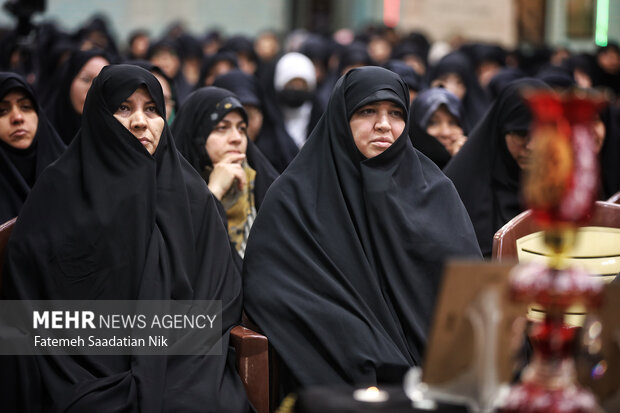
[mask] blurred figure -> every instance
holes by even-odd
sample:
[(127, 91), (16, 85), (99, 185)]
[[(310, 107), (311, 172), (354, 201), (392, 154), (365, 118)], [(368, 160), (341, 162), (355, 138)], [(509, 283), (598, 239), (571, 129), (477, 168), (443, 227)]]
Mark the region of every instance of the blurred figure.
[(431, 159), (442, 170), (453, 156), (457, 154), (467, 139), (465, 133), (467, 129), (463, 123), (462, 110), (462, 104), (456, 96), (444, 88), (430, 88), (420, 93), (412, 103), (410, 119), (410, 136), (413, 146)]
[(238, 69), (232, 69), (232, 70), (215, 78), (213, 86), (228, 90), (235, 94), (243, 106), (248, 118), (247, 133), (248, 138), (252, 141), (256, 140), (262, 128), (264, 115), (263, 112), (263, 105), (259, 96), (258, 85), (256, 79), (252, 76)]
[(206, 86), (211, 86), (216, 77), (227, 73), (233, 69), (239, 68), (236, 56), (234, 52), (226, 50), (221, 50), (212, 55), (207, 56), (203, 59), (197, 84), (196, 83), (196, 88), (200, 88)]
[(148, 53), (148, 60), (163, 71), (173, 82), (179, 104), (181, 104), (189, 93), (191, 93), (192, 87), (185, 77), (182, 70), (183, 58), (177, 41), (169, 38), (164, 38), (150, 45)]
[(50, 121), (66, 145), (70, 143), (80, 128), (83, 108), (87, 93), (93, 81), (103, 67), (111, 63), (106, 53), (101, 50), (75, 51), (69, 59), (62, 65), (52, 81), (53, 86), (48, 90), (48, 94), (43, 97), (43, 105)]
[(463, 104), (464, 112), (464, 117), (468, 125), (475, 125), (485, 112), (488, 105), (488, 100), (478, 81), (473, 67), (466, 55), (462, 52), (452, 52), (445, 56), (430, 70), (428, 83), (430, 87), (443, 87), (447, 89), (459, 98)]
[(501, 92), (484, 116), (471, 132), (467, 141), (444, 169), (445, 174), (452, 180), (471, 218), (483, 256), (491, 258), (493, 237), (498, 229), (523, 210), (520, 198), (522, 171), (531, 167), (532, 149), (530, 131), (532, 120), (532, 114), (522, 95), (525, 90), (551, 90), (543, 81), (530, 78), (522, 78), (509, 83)]
[(180, 54), (183, 57), (181, 65), (181, 70), (185, 78), (192, 89), (196, 86), (199, 78), (201, 64), (203, 60), (203, 51), (199, 40), (190, 34), (184, 33), (177, 38), (177, 42), (179, 46)]
[(272, 31), (264, 31), (257, 36), (254, 42), (254, 49), (260, 59), (264, 62), (270, 62), (276, 59), (279, 54), (281, 49), (279, 39), (276, 33)]
[(611, 89), (616, 95), (620, 95), (620, 46), (614, 42), (609, 42), (607, 46), (598, 48), (595, 55), (596, 65), (597, 72), (594, 85), (597, 86), (603, 86)]
[(284, 55), (277, 63), (274, 76), (274, 86), (277, 104), (282, 114), (286, 130), (298, 147), (302, 147), (318, 118), (322, 112), (313, 102), (314, 92), (316, 88), (316, 73), (311, 60), (301, 53), (292, 52)]
[(241, 35), (237, 35), (229, 38), (224, 42), (220, 50), (223, 51), (232, 51), (236, 56), (236, 58), (239, 69), (251, 75), (255, 74), (259, 65), (259, 59), (254, 49), (254, 41), (249, 37)]
[(129, 35), (128, 44), (128, 50), (126, 54), (126, 58), (130, 60), (146, 59), (150, 43), (150, 37), (147, 31), (142, 29), (134, 31)]
[(413, 68), (405, 63), (399, 60), (391, 60), (386, 63), (385, 68), (394, 72), (400, 75), (403, 80), (407, 84), (409, 91), (410, 98), (410, 102), (413, 102), (418, 92), (424, 88), (423, 79), (417, 74)]

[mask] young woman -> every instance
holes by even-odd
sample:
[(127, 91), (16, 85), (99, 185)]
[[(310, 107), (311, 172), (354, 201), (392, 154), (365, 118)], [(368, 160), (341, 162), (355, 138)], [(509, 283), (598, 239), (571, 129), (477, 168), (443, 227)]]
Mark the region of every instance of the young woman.
[(413, 148), (408, 137), (409, 90), (398, 74), (379, 67), (364, 67), (351, 70), (337, 82), (326, 111), (299, 154), (270, 188), (252, 229), (244, 260), (244, 297), (246, 314), (266, 333), (283, 363), (283, 382), (289, 391), (303, 386), (342, 384), (361, 386), (394, 379), (399, 381), (407, 369), (422, 362), (427, 335), (444, 261), (453, 257), (481, 257), (471, 223), (452, 184), (433, 163)]
[(247, 136), (248, 120), (246, 112), (236, 95), (227, 90), (212, 86), (199, 89), (190, 95), (180, 110), (172, 126), (172, 131), (181, 153), (203, 177), (209, 188), (222, 205), (230, 239), (239, 255), (243, 258), (249, 232), (267, 190), (278, 174)]
[(73, 53), (66, 62), (62, 65), (52, 81), (53, 85), (45, 85), (47, 93), (42, 96), (43, 105), (50, 120), (64, 142), (68, 145), (73, 139), (79, 129), (86, 95), (94, 79), (105, 65), (111, 64), (105, 52), (98, 50), (77, 51)]
[(58, 300), (222, 300), (222, 356), (157, 356), (123, 355), (39, 356), (22, 360), (30, 367), (2, 372), (9, 380), (3, 386), (2, 411), (85, 411), (94, 412), (129, 411), (133, 412), (220, 411), (243, 412), (250, 410), (243, 387), (228, 353), (229, 331), (241, 318), (241, 280), (232, 260), (232, 253), (213, 198), (202, 179), (179, 155), (163, 115), (164, 100), (159, 82), (149, 71), (132, 65), (114, 65), (104, 68), (95, 80), (86, 98), (80, 132), (61, 158), (44, 172), (25, 203), (8, 245), (2, 285), (2, 296), (7, 299)]
[(439, 168), (443, 168), (448, 162), (460, 149), (467, 139), (464, 133), (465, 128), (461, 102), (457, 97), (446, 89), (440, 88), (430, 88), (419, 94), (413, 102), (411, 109), (411, 131), (410, 136), (414, 147), (430, 158)]
[(66, 147), (54, 129), (48, 121), (36, 98), (32, 88), (21, 76), (13, 73), (3, 72), (0, 76), (0, 195), (0, 224), (17, 216), (32, 187), (43, 170), (52, 162), (58, 158)]

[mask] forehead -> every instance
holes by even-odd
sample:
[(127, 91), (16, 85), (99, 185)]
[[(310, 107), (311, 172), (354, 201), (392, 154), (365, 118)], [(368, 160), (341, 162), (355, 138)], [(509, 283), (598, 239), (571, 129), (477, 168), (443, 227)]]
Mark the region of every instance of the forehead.
[(448, 109), (445, 104), (441, 104), (434, 112), (431, 116), (442, 116), (446, 117), (455, 118), (455, 117)]
[(3, 101), (17, 100), (26, 99), (30, 99), (29, 95), (24, 91), (20, 89), (11, 89), (0, 99)]
[(402, 109), (400, 105), (394, 102), (385, 100), (379, 100), (381, 101), (377, 101), (371, 102), (362, 106), (362, 108), (367, 107), (380, 107), (395, 108)]
[(238, 111), (234, 110), (225, 115), (220, 121), (220, 122), (229, 121), (227, 122), (237, 123), (240, 121), (244, 121), (243, 117), (241, 115)]
[(150, 101), (153, 100), (149, 92), (146, 87), (143, 85), (137, 88), (127, 99), (127, 100), (134, 99), (139, 99), (146, 100)]

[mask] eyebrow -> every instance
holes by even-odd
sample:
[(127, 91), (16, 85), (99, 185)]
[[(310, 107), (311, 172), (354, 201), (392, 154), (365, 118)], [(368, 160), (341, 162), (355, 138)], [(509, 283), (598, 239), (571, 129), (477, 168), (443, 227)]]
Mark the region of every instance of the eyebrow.
[[(31, 103), (33, 102), (32, 99), (27, 96), (23, 96), (23, 97), (17, 99), (17, 102), (21, 102), (25, 100), (30, 101)], [(0, 99), (0, 103), (4, 103), (8, 104), (12, 103), (8, 100), (5, 100), (3, 97), (1, 101)]]

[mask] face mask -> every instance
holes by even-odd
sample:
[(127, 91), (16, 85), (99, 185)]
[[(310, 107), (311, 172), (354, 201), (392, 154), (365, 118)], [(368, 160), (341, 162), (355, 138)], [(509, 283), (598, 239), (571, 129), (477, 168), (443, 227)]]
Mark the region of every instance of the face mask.
[(289, 89), (285, 89), (278, 92), (278, 99), (282, 104), (291, 108), (297, 108), (299, 107), (311, 99), (313, 95), (312, 92), (307, 91), (303, 90)]

